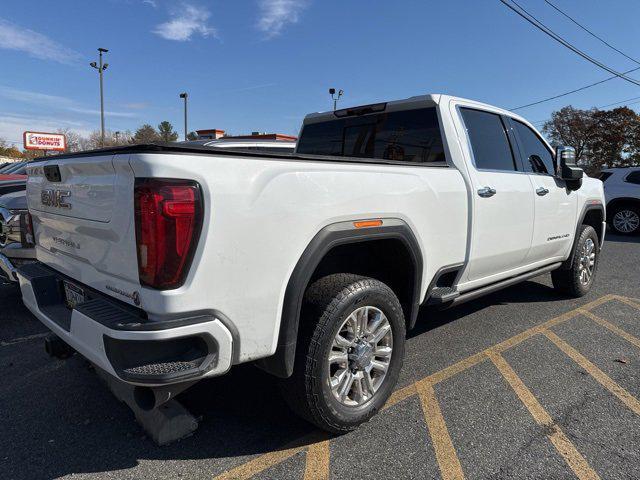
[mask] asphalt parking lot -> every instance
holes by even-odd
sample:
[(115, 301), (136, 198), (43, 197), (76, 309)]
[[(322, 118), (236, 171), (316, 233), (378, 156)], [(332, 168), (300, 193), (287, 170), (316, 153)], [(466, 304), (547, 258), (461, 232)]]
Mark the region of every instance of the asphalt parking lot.
[(5, 479), (62, 478), (272, 478), (276, 479), (327, 478), (541, 478), (640, 479), (640, 239), (609, 236), (600, 263), (596, 285), (589, 295), (576, 301), (553, 292), (547, 275), (445, 312), (422, 312), (418, 328), (410, 334), (401, 382), (382, 413), (353, 433), (330, 439), (291, 414), (283, 402), (272, 378), (249, 365), (233, 369), (232, 374), (196, 385), (181, 396), (182, 403), (202, 419), (195, 435), (167, 447), (157, 447), (136, 423), (130, 410), (112, 396), (87, 363), (77, 355), (65, 362), (48, 358), (41, 345), (46, 329), (26, 311), (14, 287), (0, 287), (0, 450), (0, 471)]

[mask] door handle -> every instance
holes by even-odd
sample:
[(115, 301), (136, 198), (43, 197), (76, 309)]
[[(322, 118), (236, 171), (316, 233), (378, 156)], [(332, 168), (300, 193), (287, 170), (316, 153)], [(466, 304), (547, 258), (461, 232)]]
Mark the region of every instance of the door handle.
[(493, 188), (486, 186), (484, 187), (479, 189), (478, 192), (479, 196), (486, 198), (491, 197), (496, 194), (496, 190)]
[(543, 196), (549, 193), (549, 191), (547, 188), (543, 187), (540, 187), (536, 189), (536, 194), (540, 196)]

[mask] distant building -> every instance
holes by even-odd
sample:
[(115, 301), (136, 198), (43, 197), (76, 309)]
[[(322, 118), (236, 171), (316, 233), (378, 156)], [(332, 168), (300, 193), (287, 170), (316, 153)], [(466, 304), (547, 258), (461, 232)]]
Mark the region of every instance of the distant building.
[(206, 129), (204, 130), (195, 130), (198, 136), (197, 140), (208, 140), (206, 139), (215, 140), (221, 138), (225, 135), (225, 131), (217, 129)]
[(298, 137), (289, 135), (277, 133), (273, 133), (253, 132), (249, 135), (227, 135), (224, 130), (216, 129), (208, 129), (204, 130), (195, 130), (198, 135), (198, 140), (215, 140), (223, 138), (228, 139), (240, 139), (263, 140), (290, 141), (296, 141)]

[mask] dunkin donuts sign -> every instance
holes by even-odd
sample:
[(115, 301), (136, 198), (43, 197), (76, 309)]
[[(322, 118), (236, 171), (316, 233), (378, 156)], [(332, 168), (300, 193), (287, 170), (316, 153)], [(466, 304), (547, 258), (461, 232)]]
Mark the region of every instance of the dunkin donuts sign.
[(64, 134), (36, 132), (30, 132), (28, 131), (23, 133), (24, 149), (29, 150), (49, 150), (62, 151), (66, 150), (66, 138)]

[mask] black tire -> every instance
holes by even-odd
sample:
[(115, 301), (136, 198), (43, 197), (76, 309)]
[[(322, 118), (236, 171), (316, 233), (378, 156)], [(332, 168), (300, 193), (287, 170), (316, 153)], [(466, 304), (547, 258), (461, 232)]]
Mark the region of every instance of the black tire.
[[(634, 205), (624, 205), (615, 206), (609, 214), (610, 219), (608, 223), (610, 228), (617, 234), (622, 235), (636, 235), (640, 234), (640, 208)], [(616, 221), (616, 215), (625, 215), (634, 222), (638, 222), (636, 227), (633, 230), (622, 231)]]
[[(551, 272), (551, 276), (553, 285), (556, 290), (574, 297), (581, 297), (587, 294), (594, 282), (599, 261), (599, 243), (598, 236), (594, 228), (588, 225), (582, 225), (579, 231), (578, 238), (574, 247), (573, 260), (570, 269), (561, 268)], [(585, 267), (582, 257), (586, 246), (589, 241), (593, 242), (593, 253), (595, 256), (593, 260), (593, 266), (588, 281), (585, 283), (582, 271)]]
[[(406, 331), (405, 322), (401, 306), (394, 292), (385, 284), (377, 280), (351, 274), (332, 274), (315, 281), (307, 290), (305, 295), (293, 375), (280, 383), (286, 401), (298, 415), (322, 429), (334, 433), (342, 433), (350, 431), (367, 421), (382, 408), (396, 385), (403, 361)], [(393, 350), (387, 371), (376, 392), (363, 404), (355, 406), (344, 405), (334, 395), (329, 384), (330, 369), (328, 359), (335, 336), (349, 315), (364, 306), (372, 306), (383, 312), (391, 326)]]

